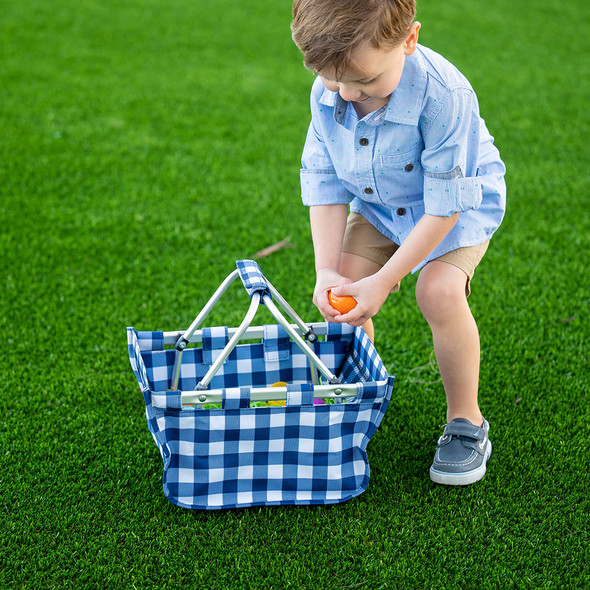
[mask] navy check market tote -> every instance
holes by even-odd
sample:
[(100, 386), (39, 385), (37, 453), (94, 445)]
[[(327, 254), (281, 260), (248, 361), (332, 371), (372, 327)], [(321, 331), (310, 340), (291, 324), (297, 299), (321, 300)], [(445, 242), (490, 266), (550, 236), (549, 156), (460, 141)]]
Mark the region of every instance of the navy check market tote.
[[(168, 500), (178, 506), (195, 509), (215, 509), (275, 505), (304, 505), (342, 503), (362, 493), (368, 487), (370, 472), (366, 448), (383, 417), (392, 394), (393, 382), (364, 330), (343, 324), (317, 323), (306, 325), (264, 276), (255, 262), (238, 260), (237, 270), (228, 276), (186, 332), (145, 332), (127, 328), (129, 359), (145, 400), (147, 423), (163, 459), (163, 489)], [(249, 310), (239, 328), (218, 327), (199, 328), (212, 308), (238, 275), (252, 299)], [(264, 304), (278, 321), (278, 325), (250, 326), (259, 304)], [(277, 306), (277, 302), (294, 323), (289, 323)]]

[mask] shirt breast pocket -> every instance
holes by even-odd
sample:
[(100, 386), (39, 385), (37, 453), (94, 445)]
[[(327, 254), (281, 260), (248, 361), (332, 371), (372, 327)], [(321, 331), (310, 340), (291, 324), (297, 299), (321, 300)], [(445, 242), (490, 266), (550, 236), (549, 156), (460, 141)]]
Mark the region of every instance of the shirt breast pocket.
[(420, 155), (422, 151), (422, 146), (419, 143), (409, 150), (405, 150), (402, 152), (398, 152), (380, 155), (380, 165), (387, 168), (398, 168), (401, 166), (403, 170), (408, 164), (416, 165), (416, 164), (420, 165)]
[(394, 200), (397, 198), (404, 198), (421, 193), (423, 190), (423, 178), (421, 160), (422, 146), (418, 144), (408, 151), (385, 154), (380, 154), (378, 165), (379, 171), (377, 181), (381, 186), (379, 191), (384, 191), (388, 198), (387, 200)]

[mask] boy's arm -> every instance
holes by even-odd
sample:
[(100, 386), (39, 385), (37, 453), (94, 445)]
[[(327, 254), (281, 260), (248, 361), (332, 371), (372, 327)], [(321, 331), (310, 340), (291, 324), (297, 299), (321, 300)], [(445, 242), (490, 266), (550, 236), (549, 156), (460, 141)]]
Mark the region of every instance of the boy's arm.
[(352, 282), (339, 274), (342, 243), (345, 231), (349, 207), (345, 204), (336, 204), (334, 205), (322, 205), (310, 207), (310, 219), (315, 258), (316, 282), (313, 299), (315, 304), (326, 319), (332, 319), (339, 314), (329, 303), (327, 297), (327, 291), (332, 288)]
[(455, 224), (459, 214), (455, 214), (449, 217), (442, 217), (425, 214), (411, 231), (406, 239), (395, 253), (382, 269), (373, 275), (359, 281), (341, 286), (333, 289), (335, 296), (351, 295), (359, 302), (354, 309), (346, 314), (338, 316), (337, 322), (345, 322), (357, 327), (363, 324), (377, 313), (389, 295), (391, 288), (404, 277), (433, 251), (449, 232)]

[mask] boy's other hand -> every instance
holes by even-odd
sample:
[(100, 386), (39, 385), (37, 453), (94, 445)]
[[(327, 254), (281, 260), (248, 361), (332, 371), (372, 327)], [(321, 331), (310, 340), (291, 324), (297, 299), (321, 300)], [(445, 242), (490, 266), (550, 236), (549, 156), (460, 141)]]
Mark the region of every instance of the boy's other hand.
[(328, 292), (340, 286), (353, 283), (350, 279), (344, 277), (337, 272), (329, 269), (324, 269), (317, 272), (316, 286), (314, 290), (313, 301), (316, 306), (324, 318), (329, 321), (334, 322), (336, 317), (341, 315), (339, 311), (332, 307), (328, 299)]
[(390, 292), (390, 287), (378, 278), (376, 274), (354, 282), (349, 281), (341, 286), (332, 289), (334, 295), (341, 296), (353, 296), (357, 301), (356, 307), (346, 314), (341, 314), (337, 313), (330, 321), (338, 323), (346, 323), (353, 326), (362, 326), (378, 312), (386, 300)]

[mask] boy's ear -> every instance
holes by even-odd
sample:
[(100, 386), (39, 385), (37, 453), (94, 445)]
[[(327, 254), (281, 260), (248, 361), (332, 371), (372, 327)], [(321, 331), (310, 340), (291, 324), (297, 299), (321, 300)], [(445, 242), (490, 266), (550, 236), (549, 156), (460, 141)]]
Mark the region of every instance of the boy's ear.
[(409, 55), (413, 54), (416, 48), (418, 41), (419, 31), (421, 27), (421, 23), (415, 20), (410, 27), (409, 33), (404, 43), (404, 54)]

